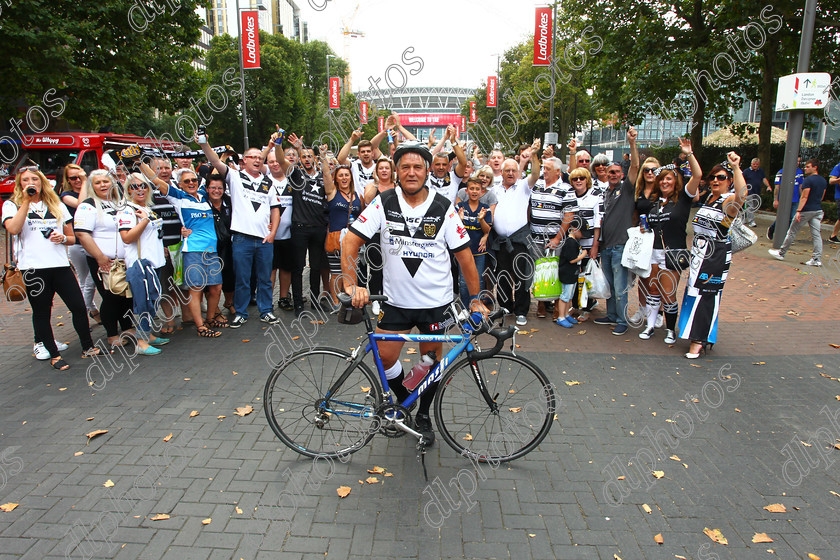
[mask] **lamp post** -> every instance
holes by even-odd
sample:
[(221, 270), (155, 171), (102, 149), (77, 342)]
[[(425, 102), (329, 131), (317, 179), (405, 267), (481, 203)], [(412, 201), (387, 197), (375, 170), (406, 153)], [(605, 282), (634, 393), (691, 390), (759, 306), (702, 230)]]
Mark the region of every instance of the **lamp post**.
[(592, 151), (593, 122), (594, 118), (594, 109), (592, 99), (595, 90), (590, 88), (585, 91), (589, 97), (590, 113), (590, 126), (589, 149), (590, 158), (591, 157)]
[[(236, 0), (237, 22), (237, 35), (239, 43), (239, 56), (240, 76), (242, 96), (242, 118), (244, 141), (244, 146), (243, 151), (249, 149), (249, 143), (247, 121), (247, 113), (245, 87), (244, 60), (241, 32), (241, 12), (251, 10), (251, 8), (239, 8), (239, 0)], [(259, 11), (267, 11), (267, 9), (261, 2), (257, 7)], [(258, 25), (257, 33), (260, 31)]]
[(333, 139), (332, 136), (332, 110), (330, 107), (329, 97), (330, 95), (330, 58), (337, 58), (337, 55), (327, 54), (326, 56), (327, 80), (328, 102), (328, 118), (330, 133), (329, 138), (331, 144)]

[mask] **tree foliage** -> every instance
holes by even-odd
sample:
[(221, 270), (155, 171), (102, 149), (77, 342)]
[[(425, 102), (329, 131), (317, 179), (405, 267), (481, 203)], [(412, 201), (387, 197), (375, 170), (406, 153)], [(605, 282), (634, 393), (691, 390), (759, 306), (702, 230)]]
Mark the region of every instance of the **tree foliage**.
[(50, 98), (64, 98), (66, 103), (61, 117), (84, 129), (94, 129), (104, 126), (122, 126), (130, 119), (141, 115), (150, 107), (172, 111), (186, 105), (190, 93), (195, 91), (197, 74), (191, 64), (198, 54), (195, 44), (199, 37), (200, 19), (194, 11), (202, 2), (195, 0), (138, 0), (132, 3), (121, 0), (98, 0), (94, 2), (63, 0), (17, 0), (3, 3), (0, 19), (0, 50), (3, 54), (4, 91), (0, 114), (4, 120), (22, 116), (25, 106), (42, 103), (46, 91), (55, 89)]

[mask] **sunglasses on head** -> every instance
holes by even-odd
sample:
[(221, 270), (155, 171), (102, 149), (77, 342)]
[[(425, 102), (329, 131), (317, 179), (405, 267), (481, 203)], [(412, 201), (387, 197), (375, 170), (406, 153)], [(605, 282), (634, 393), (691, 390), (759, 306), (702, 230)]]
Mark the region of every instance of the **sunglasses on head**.
[(18, 173), (22, 173), (27, 171), (34, 172), (40, 171), (40, 169), (38, 165), (30, 165), (32, 166), (27, 166), (21, 167), (18, 169)]

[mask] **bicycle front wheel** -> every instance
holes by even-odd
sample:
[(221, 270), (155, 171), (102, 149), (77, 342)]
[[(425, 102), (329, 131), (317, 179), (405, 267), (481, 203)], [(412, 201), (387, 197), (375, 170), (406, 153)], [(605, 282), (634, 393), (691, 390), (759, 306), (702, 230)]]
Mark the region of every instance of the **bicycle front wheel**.
[[(484, 462), (492, 463), (509, 461), (529, 453), (547, 436), (557, 407), (554, 389), (543, 372), (527, 359), (507, 353), (500, 353), (494, 356), (473, 361), (468, 358), (457, 362), (442, 379), (434, 401), (436, 425), (443, 439), (460, 454)], [(486, 385), (486, 398), (479, 385)]]
[(377, 407), (383, 402), (379, 381), (365, 364), (360, 363), (334, 393), (328, 396), (327, 391), (351, 364), (351, 356), (347, 352), (332, 348), (316, 348), (297, 353), (274, 368), (267, 381), (264, 392), (264, 408), (269, 425), (280, 440), (290, 448), (306, 456), (338, 458), (360, 450), (378, 431), (378, 420), (375, 414)]

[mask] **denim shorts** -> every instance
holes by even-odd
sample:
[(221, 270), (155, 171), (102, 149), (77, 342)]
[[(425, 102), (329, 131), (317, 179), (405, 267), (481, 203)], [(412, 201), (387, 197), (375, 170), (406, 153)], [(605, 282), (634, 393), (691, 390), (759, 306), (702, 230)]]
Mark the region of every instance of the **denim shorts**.
[(222, 283), (222, 262), (216, 252), (183, 252), (184, 285), (189, 288), (200, 289), (207, 286), (218, 285)]
[(575, 289), (576, 284), (574, 283), (567, 284), (563, 283), (562, 286), (563, 287), (559, 299), (565, 302), (570, 302), (573, 296)]

